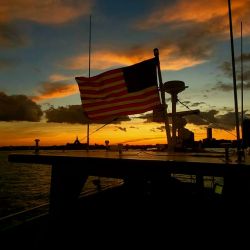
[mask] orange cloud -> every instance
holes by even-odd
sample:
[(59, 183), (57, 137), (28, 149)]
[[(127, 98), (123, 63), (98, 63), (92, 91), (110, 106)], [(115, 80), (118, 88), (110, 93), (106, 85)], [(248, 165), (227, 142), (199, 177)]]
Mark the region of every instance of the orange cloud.
[[(146, 52), (146, 49), (139, 51), (130, 51), (126, 53), (122, 54), (115, 51), (101, 50), (103, 51), (97, 51), (92, 54), (91, 65), (92, 70), (104, 70), (109, 68), (114, 67), (128, 66), (139, 62), (153, 57), (153, 53), (151, 49)], [(182, 56), (175, 57), (177, 49), (175, 46), (169, 46), (171, 47), (161, 49), (160, 53), (161, 69), (164, 70), (179, 70), (187, 67), (191, 67), (195, 65), (200, 64), (204, 62), (204, 60), (196, 59), (192, 57)], [(67, 68), (74, 70), (80, 70), (88, 68), (88, 54), (84, 54), (79, 56), (73, 57), (65, 61), (64, 66)]]
[(34, 0), (1, 0), (0, 9), (0, 22), (9, 22), (13, 20), (24, 19), (46, 24), (61, 24), (72, 20), (80, 16), (89, 14), (94, 1), (93, 0), (77, 1), (67, 1), (59, 0), (55, 1), (47, 0), (40, 1)]
[(60, 98), (68, 96), (79, 92), (79, 90), (77, 84), (65, 84), (58, 82), (50, 83), (52, 82), (47, 82), (42, 84), (41, 89), (37, 92), (39, 92), (39, 95), (32, 97), (32, 100), (35, 101), (39, 101), (47, 99), (58, 98)]
[(68, 80), (73, 78), (71, 77), (73, 76), (68, 76), (60, 74), (53, 74), (49, 76), (49, 81), (55, 82)]
[(160, 58), (161, 68), (163, 70), (180, 70), (188, 67), (192, 67), (196, 65), (201, 64), (205, 62), (205, 60), (200, 59), (192, 57), (193, 56), (183, 55), (174, 56), (178, 53), (178, 48), (175, 48), (173, 45), (173, 47), (169, 49), (165, 49), (161, 50), (161, 56), (160, 54), (161, 60)]
[[(132, 55), (134, 56), (129, 56), (125, 54), (121, 54), (114, 52), (106, 50), (101, 50), (103, 51), (97, 51), (93, 53), (92, 52), (91, 63), (91, 68), (101, 70), (109, 68), (115, 66), (123, 66), (133, 64), (139, 61), (148, 57), (152, 57), (152, 53), (151, 56), (150, 56), (145, 53), (142, 54), (138, 56)], [(85, 68), (86, 70), (88, 67), (88, 54), (85, 54), (71, 58), (65, 62), (65, 66), (70, 69), (77, 70)]]
[[(160, 25), (169, 24), (186, 24), (187, 22), (196, 23), (212, 23), (211, 30), (215, 30), (224, 33), (228, 33), (228, 5), (227, 1), (223, 0), (210, 1), (209, 3), (203, 0), (195, 0), (189, 1), (183, 0), (179, 0), (173, 5), (164, 7), (162, 5), (161, 8), (150, 15), (147, 20), (142, 22), (138, 24), (138, 27), (145, 29), (152, 28)], [(232, 9), (233, 23), (235, 27), (240, 25), (240, 21), (242, 21), (247, 25), (244, 25), (245, 29), (245, 34), (250, 34), (249, 21), (250, 10), (249, 6), (250, 2), (249, 0), (243, 0), (239, 1), (232, 1)], [(240, 31), (237, 31), (238, 36)]]
[[(158, 26), (168, 25), (166, 32), (161, 32), (159, 36), (150, 41), (153, 44), (160, 47), (161, 70), (180, 70), (188, 67), (192, 67), (203, 63), (207, 61), (213, 53), (215, 44), (220, 40), (229, 39), (229, 30), (228, 7), (227, 1), (221, 0), (211, 1), (208, 5), (206, 0), (192, 0), (194, 1), (179, 0), (174, 4), (163, 6), (157, 11), (151, 14), (147, 20), (140, 23), (138, 27), (151, 29)], [(112, 67), (127, 66), (152, 57), (152, 48), (142, 44), (141, 45), (121, 53), (116, 51), (104, 50), (97, 51), (92, 54), (91, 67), (94, 70), (104, 70)], [(250, 16), (250, 8), (248, 8), (250, 0), (244, 0), (240, 1), (233, 1), (232, 6), (234, 29), (234, 35), (237, 37), (240, 33), (240, 21), (244, 22), (243, 33), (245, 36), (250, 34), (250, 25), (248, 16)], [(64, 66), (76, 70), (88, 69), (88, 54), (84, 54), (68, 59)]]

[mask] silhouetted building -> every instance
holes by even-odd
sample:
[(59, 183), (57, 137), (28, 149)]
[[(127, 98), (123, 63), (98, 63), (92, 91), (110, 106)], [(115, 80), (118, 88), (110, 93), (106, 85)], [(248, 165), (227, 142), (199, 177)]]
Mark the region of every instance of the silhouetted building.
[(76, 137), (75, 141), (72, 143), (67, 143), (66, 146), (67, 149), (85, 149), (87, 148), (87, 144), (85, 142), (84, 144), (79, 141), (78, 137)]
[(40, 139), (36, 139), (34, 140), (35, 142), (35, 153), (38, 153), (39, 151), (39, 143)]
[(81, 144), (77, 136), (75, 142), (74, 140), (74, 145), (80, 145)]
[(207, 130), (207, 140), (212, 140), (212, 128), (208, 127)]

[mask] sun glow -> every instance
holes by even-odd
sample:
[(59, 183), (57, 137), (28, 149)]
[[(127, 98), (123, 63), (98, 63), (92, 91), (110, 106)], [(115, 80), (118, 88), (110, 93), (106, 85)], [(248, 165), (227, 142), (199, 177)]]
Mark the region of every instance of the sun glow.
[[(0, 129), (2, 133), (1, 137), (0, 146), (29, 145), (35, 145), (34, 140), (39, 137), (40, 141), (40, 145), (44, 146), (59, 145), (65, 145), (68, 143), (73, 143), (77, 136), (81, 143), (86, 143), (87, 127), (86, 125), (75, 124), (57, 123), (35, 122), (14, 122), (11, 127), (8, 122), (0, 122)], [(97, 131), (95, 131), (103, 125), (90, 125), (90, 144), (92, 145), (96, 144), (105, 145), (105, 140), (109, 140), (110, 145), (116, 145), (119, 143), (133, 145), (145, 145), (166, 144), (167, 142), (165, 130), (163, 124), (130, 121), (117, 124), (108, 125), (102, 129)], [(206, 138), (206, 126), (200, 127), (189, 124), (185, 127), (195, 133), (195, 140), (198, 141)], [(235, 131), (230, 131), (228, 132), (223, 130), (213, 129), (213, 138), (219, 139), (235, 140)], [(19, 131), (17, 135), (16, 131)]]

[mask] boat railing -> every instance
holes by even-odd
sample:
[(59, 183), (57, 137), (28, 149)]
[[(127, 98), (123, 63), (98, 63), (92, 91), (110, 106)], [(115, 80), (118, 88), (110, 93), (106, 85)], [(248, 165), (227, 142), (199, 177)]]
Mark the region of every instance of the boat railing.
[[(218, 193), (218, 188), (216, 187), (219, 186), (223, 188), (224, 183), (224, 179), (222, 177), (210, 176), (203, 176), (203, 186), (205, 189), (209, 189), (214, 192)], [(193, 175), (181, 174), (172, 173), (171, 176), (182, 182), (194, 184), (198, 184), (198, 180), (197, 175)], [(220, 195), (222, 192), (219, 193)]]
[[(24, 224), (24, 223), (28, 223), (44, 217), (49, 215), (49, 202), (45, 202), (45, 203), (17, 212), (9, 214), (5, 216), (0, 217), (0, 233), (11, 229)], [(99, 192), (105, 191), (123, 184), (122, 180), (117, 180), (117, 179), (101, 177), (93, 176), (89, 176), (88, 181), (88, 185), (85, 186), (79, 196), (79, 199), (84, 199), (82, 198), (87, 197), (98, 193)]]

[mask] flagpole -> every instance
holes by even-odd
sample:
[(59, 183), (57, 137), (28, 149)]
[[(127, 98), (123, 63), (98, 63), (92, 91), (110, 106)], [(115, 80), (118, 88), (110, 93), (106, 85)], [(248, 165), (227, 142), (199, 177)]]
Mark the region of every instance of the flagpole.
[[(91, 72), (91, 16), (90, 14), (89, 25), (89, 73), (88, 75), (90, 79), (91, 74), (90, 70)], [(87, 149), (89, 149), (89, 133), (90, 135), (89, 130), (89, 121), (87, 124)]]
[(240, 142), (239, 122), (238, 109), (237, 90), (236, 81), (235, 61), (234, 52), (234, 47), (233, 34), (232, 21), (231, 4), (231, 0), (228, 0), (228, 6), (230, 30), (231, 48), (232, 63), (233, 79), (234, 94), (235, 112), (236, 127), (237, 145), (237, 149), (238, 161), (241, 161)]
[(154, 55), (156, 59), (157, 65), (158, 76), (160, 89), (161, 99), (162, 104), (163, 108), (163, 112), (165, 125), (166, 134), (168, 146), (168, 149), (172, 149), (172, 143), (170, 131), (169, 125), (169, 121), (167, 113), (167, 105), (165, 99), (165, 93), (163, 89), (163, 85), (161, 73), (160, 64), (159, 56), (159, 52), (158, 48), (155, 48), (154, 51)]

